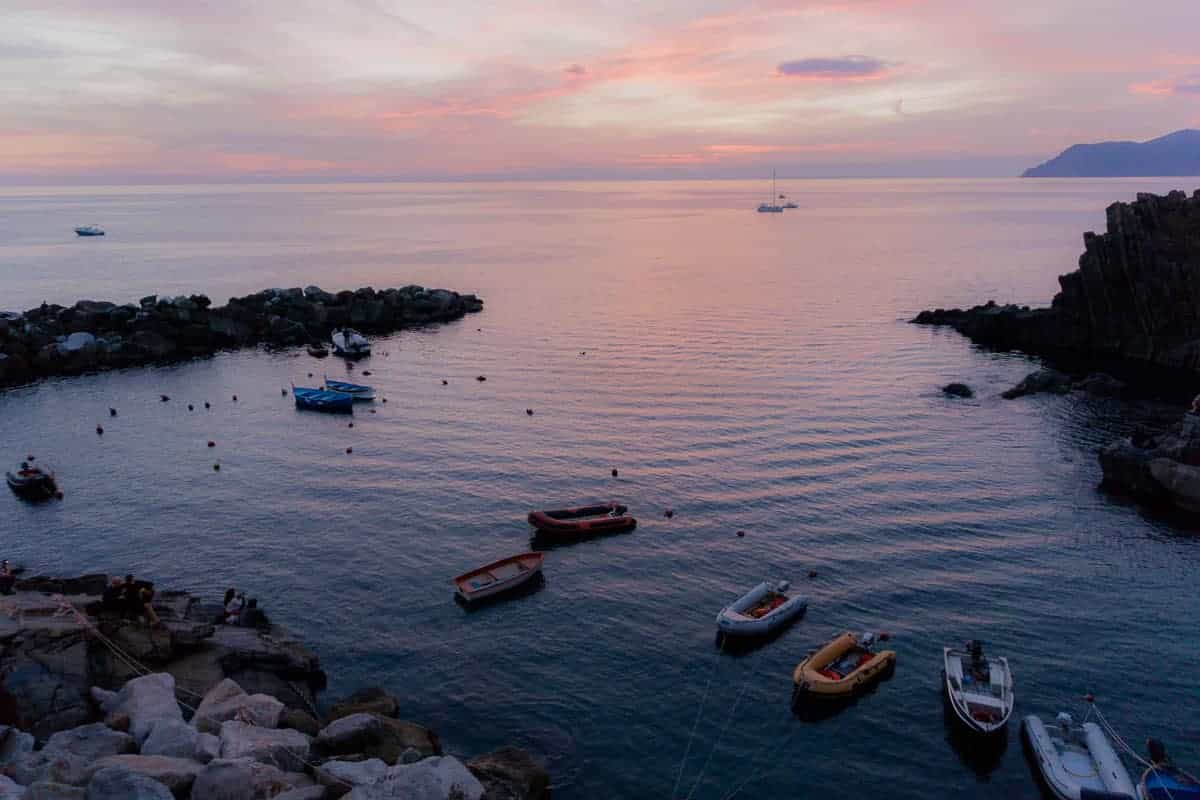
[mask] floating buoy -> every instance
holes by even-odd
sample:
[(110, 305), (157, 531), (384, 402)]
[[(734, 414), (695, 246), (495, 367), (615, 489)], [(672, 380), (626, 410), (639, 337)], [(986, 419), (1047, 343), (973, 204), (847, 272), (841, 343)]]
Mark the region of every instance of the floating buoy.
[(1094, 694), (1089, 692), (1090, 693), (1085, 694), (1082, 699), (1086, 702), (1091, 704), (1095, 702), (1095, 698)]
[(818, 574), (817, 570), (813, 569), (815, 570), (809, 570), (807, 574), (810, 579), (817, 578)]
[(189, 403), (186, 408), (190, 411), (194, 410), (194, 409), (193, 405)]
[(114, 408), (110, 407), (109, 409), (110, 417), (116, 417), (117, 415), (117, 410)]
[(669, 519), (674, 517), (674, 509), (666, 509), (664, 512), (664, 517)]
[(215, 471), (219, 471), (220, 469), (220, 464), (218, 463), (214, 463), (213, 466), (213, 470)]
[(352, 428), (354, 427), (354, 423), (353, 422), (349, 422), (348, 424), (348, 428)]
[(443, 386), (444, 386), (448, 385), (448, 381), (444, 379), (441, 382)]
[(371, 376), (372, 372), (368, 370), (364, 370), (362, 374), (365, 376)]
[(529, 408), (526, 409), (526, 414), (530, 416), (532, 416), (534, 413), (533, 409)]
[(287, 389), (285, 388), (281, 388), (281, 396), (286, 396), (287, 394)]
[(64, 496), (64, 492), (60, 490), (56, 490), (54, 495), (56, 499), (62, 500)]
[(480, 332), (482, 331), (482, 328), (477, 328), (477, 331)]
[(102, 435), (104, 433), (104, 429), (101, 425), (97, 425), (96, 428), (96, 432), (98, 435)]
[(612, 477), (618, 477), (619, 474), (617, 468), (612, 468), (611, 473)]
[(350, 454), (353, 452), (353, 448), (351, 447), (347, 447), (345, 452), (348, 454)]
[(312, 376), (313, 378), (313, 374), (314, 373), (311, 372), (307, 373), (307, 377), (311, 378)]
[(487, 380), (486, 376), (480, 375), (476, 378), (477, 381), (482, 382)]
[(881, 641), (886, 641), (890, 640), (891, 636), (890, 632), (885, 631), (879, 633), (877, 638)]
[(237, 402), (238, 401), (238, 397), (235, 393), (233, 396), (232, 394), (232, 400), (233, 402)]
[(586, 351), (580, 351), (580, 355), (582, 356), (586, 356)]
[(211, 448), (215, 447), (215, 441), (209, 440), (207, 443), (207, 447)]
[(169, 401), (169, 396), (165, 394), (161, 394), (160, 397), (160, 402), (165, 402)]
[(740, 530), (736, 532), (737, 537), (741, 538), (745, 536), (745, 531), (741, 530)]
[(369, 413), (374, 414), (376, 414), (377, 413), (375, 409), (369, 409)]
[(387, 399), (388, 398), (382, 398), (381, 402), (385, 404), (388, 402)]
[(206, 401), (204, 404), (205, 409), (210, 409), (210, 403)]
[(28, 454), (26, 458), (27, 461), (34, 461), (36, 457), (32, 454)]

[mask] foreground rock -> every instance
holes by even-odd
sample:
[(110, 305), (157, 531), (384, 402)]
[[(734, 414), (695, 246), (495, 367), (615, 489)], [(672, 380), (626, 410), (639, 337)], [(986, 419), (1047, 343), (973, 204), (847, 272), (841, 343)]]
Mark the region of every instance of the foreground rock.
[(269, 290), (230, 300), (226, 306), (212, 308), (210, 299), (200, 294), (170, 298), (144, 297), (137, 305), (83, 300), (70, 307), (46, 304), (22, 313), (0, 312), (0, 387), (51, 375), (71, 374), (95, 369), (130, 366), (211, 354), (219, 350), (263, 344), (275, 346), (299, 345), (311, 341), (327, 342), (333, 329), (347, 325), (368, 333), (385, 334), (405, 327), (450, 321), (482, 309), (482, 301), (473, 295), (415, 286), (377, 291), (369, 287), (333, 294), (314, 287)]
[(1179, 190), (1164, 196), (1140, 193), (1134, 203), (1114, 203), (1107, 208), (1107, 233), (1084, 233), (1085, 252), (1079, 257), (1079, 270), (1059, 277), (1061, 290), (1049, 308), (1031, 309), (1027, 306), (999, 305), (993, 302), (967, 309), (922, 311), (912, 323), (951, 326), (977, 343), (999, 349), (1011, 349), (1064, 360), (1117, 359), (1175, 369), (1200, 370), (1200, 285), (1200, 189), (1192, 197)]
[(1013, 399), (1033, 394), (1044, 393), (1065, 394), (1071, 391), (1073, 384), (1070, 377), (1056, 370), (1050, 369), (1041, 369), (1028, 374), (1022, 381), (1010, 389), (1003, 392), (1001, 396), (1006, 399)]
[(1192, 513), (1200, 513), (1200, 416), (1188, 412), (1181, 421), (1162, 431), (1138, 430), (1134, 435), (1117, 440), (1101, 450), (1099, 456), (1106, 487), (1129, 495), (1151, 505), (1168, 506)]
[(528, 753), (510, 746), (475, 758), (467, 762), (467, 767), (481, 782), (485, 788), (484, 800), (540, 800), (549, 797), (550, 778), (545, 769)]

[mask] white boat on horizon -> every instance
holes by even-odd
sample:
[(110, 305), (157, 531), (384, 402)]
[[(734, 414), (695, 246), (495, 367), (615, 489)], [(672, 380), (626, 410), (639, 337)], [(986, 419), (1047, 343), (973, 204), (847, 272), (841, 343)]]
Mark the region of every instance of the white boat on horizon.
[(774, 201), (777, 193), (775, 187), (776, 180), (774, 169), (772, 172), (772, 185), (771, 200), (760, 204), (757, 208), (758, 213), (782, 213), (785, 208)]
[(86, 225), (84, 226), (80, 226), (73, 229), (76, 234), (81, 237), (86, 237), (105, 236), (105, 231), (97, 225)]
[(371, 351), (370, 344), (363, 335), (351, 328), (345, 328), (332, 331), (331, 342), (336, 354), (344, 357), (355, 358), (369, 355)]
[(807, 598), (802, 595), (788, 595), (789, 581), (763, 581), (734, 602), (722, 609), (715, 620), (720, 633), (735, 636), (760, 636), (770, 634), (781, 628), (807, 608)]
[(1113, 746), (1099, 725), (1093, 722), (1076, 725), (1069, 713), (1059, 713), (1056, 718), (1057, 727), (1048, 728), (1036, 714), (1025, 717), (1022, 726), (1040, 774), (1053, 796), (1059, 800), (1135, 800), (1135, 790), (1133, 781)]

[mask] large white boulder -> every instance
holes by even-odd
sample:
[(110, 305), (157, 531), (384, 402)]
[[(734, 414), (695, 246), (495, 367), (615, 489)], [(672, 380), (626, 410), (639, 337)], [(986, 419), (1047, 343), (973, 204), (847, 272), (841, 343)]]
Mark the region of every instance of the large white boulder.
[(182, 714), (175, 696), (175, 680), (169, 673), (156, 673), (129, 680), (120, 691), (115, 693), (96, 688), (92, 688), (92, 696), (106, 714), (122, 714), (128, 716), (130, 723), (130, 732), (140, 747), (157, 722), (169, 720), (182, 720)]
[(206, 765), (197, 777), (191, 792), (191, 800), (262, 800), (266, 798), (277, 798), (294, 789), (312, 787), (312, 781), (306, 774), (286, 772), (269, 765), (255, 762), (250, 758), (233, 760), (217, 759)]
[(360, 761), (346, 761), (332, 760), (324, 762), (313, 771), (318, 783), (329, 788), (331, 796), (340, 797), (353, 788), (380, 780), (387, 774), (388, 766), (382, 759), (373, 758)]
[(410, 765), (398, 765), (388, 768), (387, 773), (380, 779), (371, 783), (358, 786), (345, 796), (345, 800), (480, 800), (484, 793), (484, 788), (477, 778), (458, 760), (450, 756), (440, 757), (431, 757)]
[(100, 770), (93, 776), (87, 787), (86, 800), (174, 800), (172, 793), (166, 786), (144, 775), (117, 767), (109, 767)]
[(53, 734), (42, 750), (49, 752), (65, 752), (81, 756), (91, 761), (108, 756), (134, 752), (136, 748), (134, 738), (129, 734), (113, 730), (102, 723), (93, 723)]
[(203, 763), (206, 763), (219, 755), (219, 740), (215, 736), (198, 732), (195, 728), (181, 720), (170, 720), (157, 723), (143, 744), (140, 752), (144, 755), (159, 755), (190, 759)]
[(332, 753), (346, 754), (360, 752), (379, 738), (383, 725), (377, 717), (369, 713), (356, 713), (335, 720), (320, 731), (316, 740), (317, 744)]
[(234, 680), (226, 678), (207, 693), (197, 708), (192, 724), (201, 732), (219, 734), (223, 722), (235, 719), (265, 728), (277, 728), (285, 707), (282, 702), (266, 694), (248, 695)]
[(309, 758), (311, 745), (309, 737), (301, 732), (289, 729), (269, 729), (247, 724), (236, 720), (231, 720), (221, 724), (221, 759), (251, 758), (259, 762), (273, 765), (285, 771), (302, 771)]
[(0, 726), (0, 769), (33, 750), (35, 743), (34, 737), (30, 734), (13, 727)]

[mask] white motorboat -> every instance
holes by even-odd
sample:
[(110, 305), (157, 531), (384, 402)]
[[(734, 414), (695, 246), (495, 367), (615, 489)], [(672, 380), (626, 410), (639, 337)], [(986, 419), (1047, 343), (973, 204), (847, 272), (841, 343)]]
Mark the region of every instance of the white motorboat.
[(1059, 713), (1056, 718), (1056, 728), (1048, 728), (1039, 717), (1032, 715), (1023, 718), (1023, 729), (1041, 775), (1053, 795), (1060, 800), (1134, 800), (1135, 790), (1130, 775), (1107, 737), (1099, 725), (1093, 722), (1076, 725), (1069, 713)]
[(74, 227), (74, 231), (78, 236), (85, 237), (105, 236), (105, 232), (102, 228), (96, 225), (85, 225), (85, 226)]
[(760, 636), (774, 632), (807, 608), (807, 598), (801, 595), (787, 595), (790, 585), (787, 581), (763, 581), (736, 601), (722, 609), (716, 619), (718, 630), (723, 634), (737, 636)]
[(981, 642), (971, 640), (962, 650), (944, 647), (944, 683), (947, 697), (956, 717), (971, 731), (986, 734), (998, 731), (1006, 724), (1012, 712), (1014, 700), (1011, 672), (1006, 658), (984, 655)]
[(333, 331), (331, 338), (334, 351), (337, 355), (354, 358), (369, 355), (371, 351), (369, 342), (358, 332), (350, 328), (346, 328)]

